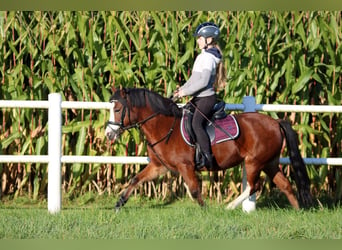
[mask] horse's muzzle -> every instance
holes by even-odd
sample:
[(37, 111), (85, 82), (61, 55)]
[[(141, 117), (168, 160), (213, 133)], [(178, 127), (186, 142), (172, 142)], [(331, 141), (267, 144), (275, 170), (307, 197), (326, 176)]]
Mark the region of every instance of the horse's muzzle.
[(120, 136), (121, 132), (121, 130), (119, 126), (111, 124), (107, 124), (105, 132), (105, 134), (108, 140), (114, 141)]
[(115, 141), (117, 139), (118, 135), (119, 134), (112, 132), (114, 131), (109, 131), (107, 132), (106, 130), (106, 135), (107, 139), (111, 141)]

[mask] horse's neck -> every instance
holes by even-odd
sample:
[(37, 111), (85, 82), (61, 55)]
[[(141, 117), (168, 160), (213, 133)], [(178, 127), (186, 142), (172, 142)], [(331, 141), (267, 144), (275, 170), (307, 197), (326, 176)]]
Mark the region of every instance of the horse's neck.
[[(142, 123), (141, 129), (144, 134), (146, 138), (150, 143), (154, 143), (155, 140), (158, 140), (169, 132), (175, 126), (176, 126), (177, 122), (175, 117), (158, 114), (154, 117), (148, 120), (143, 124)], [(148, 116), (146, 116), (145, 120)], [(151, 116), (152, 114), (149, 115)]]

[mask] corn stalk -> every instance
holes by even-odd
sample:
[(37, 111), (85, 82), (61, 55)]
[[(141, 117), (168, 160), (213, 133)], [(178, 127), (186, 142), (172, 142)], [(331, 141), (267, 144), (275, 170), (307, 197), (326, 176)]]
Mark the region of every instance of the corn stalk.
[[(0, 95), (2, 99), (23, 100), (46, 100), (50, 92), (62, 93), (63, 100), (78, 101), (108, 101), (114, 87), (145, 87), (166, 96), (189, 78), (194, 59), (199, 52), (194, 47), (195, 43), (192, 33), (198, 24), (205, 21), (212, 21), (218, 24), (221, 30), (220, 43), (228, 76), (226, 87), (217, 90), (220, 98), (229, 103), (240, 103), (245, 95), (255, 96), (258, 103), (341, 105), (342, 63), (342, 52), (341, 45), (342, 33), (341, 12), (315, 11), (300, 12), (296, 11), (226, 11), (213, 12), (191, 11), (140, 11), (136, 12), (106, 11), (47, 11), (24, 12), (2, 11), (0, 15)], [(125, 134), (117, 144), (112, 145), (104, 139), (104, 129), (108, 114), (104, 111), (74, 110), (63, 110), (63, 154), (104, 155), (146, 155), (146, 146), (138, 131)], [(1, 125), (0, 130), (1, 154), (47, 154), (47, 112), (34, 109), (2, 109), (0, 113)], [(287, 118), (291, 120), (299, 134), (301, 154), (306, 157), (341, 157), (342, 125), (341, 116), (337, 114), (279, 113), (272, 112), (274, 118)], [(63, 191), (70, 197), (87, 192), (118, 194), (131, 177), (145, 166), (93, 164), (71, 164), (63, 166)], [(2, 183), (1, 187), (2, 195), (21, 195), (27, 193), (35, 199), (46, 193), (47, 181), (47, 172), (45, 164), (17, 164), (1, 164)], [(340, 169), (332, 166), (308, 166), (313, 191), (318, 194), (326, 193), (338, 201), (342, 198), (342, 174)], [(235, 168), (220, 173), (203, 176), (203, 191), (205, 195), (221, 201), (222, 197), (230, 194), (237, 195), (241, 176), (240, 168)], [(183, 195), (187, 192), (180, 177), (168, 175), (145, 185), (135, 193), (160, 198)]]

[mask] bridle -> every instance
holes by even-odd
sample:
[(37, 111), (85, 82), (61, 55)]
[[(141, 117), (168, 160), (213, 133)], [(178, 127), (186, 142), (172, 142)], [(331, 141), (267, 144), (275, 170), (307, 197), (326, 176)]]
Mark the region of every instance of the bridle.
[[(130, 116), (130, 111), (126, 102), (124, 103), (121, 102), (117, 100), (114, 100), (110, 103), (119, 102), (122, 104), (123, 108), (121, 115), (120, 122), (107, 121), (106, 126), (110, 125), (118, 126), (119, 128), (119, 134), (123, 133), (126, 130), (128, 130), (132, 128), (140, 128), (141, 126), (142, 125), (159, 114), (159, 112), (157, 112), (142, 120), (133, 124), (132, 124)], [(128, 114), (129, 125), (125, 126), (124, 124), (124, 120), (126, 115), (126, 111)], [(113, 130), (115, 130), (110, 126), (108, 126)]]
[[(141, 126), (143, 125), (150, 120), (160, 114), (160, 112), (156, 112), (142, 120), (132, 124), (130, 114), (130, 110), (128, 107), (127, 101), (128, 100), (125, 99), (121, 100), (112, 100), (111, 103), (118, 102), (120, 102), (123, 107), (121, 114), (120, 122), (110, 121), (107, 122), (106, 126), (111, 125), (117, 126), (119, 127), (118, 131), (113, 129), (112, 126), (109, 126), (110, 130), (111, 129), (118, 135), (122, 134), (125, 130), (128, 130), (132, 128), (137, 128), (141, 131)], [(146, 139), (148, 148), (149, 147), (160, 162), (163, 165), (168, 169), (172, 170), (168, 164), (166, 164), (158, 153), (153, 147), (165, 140), (166, 145), (167, 144), (175, 127), (177, 118), (175, 116), (171, 127), (167, 133), (167, 134), (162, 137), (158, 140), (156, 142), (152, 143), (147, 140)], [(126, 112), (128, 115), (129, 124), (126, 127), (124, 124), (124, 120), (126, 116)]]
[[(118, 101), (119, 100), (114, 100), (110, 103), (119, 102), (122, 104), (123, 108), (121, 115), (120, 122), (111, 121), (107, 121), (106, 126), (110, 125), (118, 126), (119, 127), (118, 131), (114, 131), (114, 129), (110, 126), (108, 127), (111, 129), (117, 134), (119, 135), (123, 133), (123, 132), (132, 128), (136, 128), (140, 129), (143, 124), (144, 124), (153, 118), (160, 114), (160, 112), (156, 112), (142, 120), (132, 124), (130, 116), (130, 111), (127, 104), (126, 100)], [(154, 143), (147, 142), (149, 146), (153, 149), (154, 146), (163, 141), (166, 140), (166, 144), (167, 143), (174, 129), (174, 128), (176, 121), (176, 116), (174, 120), (174, 121), (168, 133), (156, 142)], [(128, 115), (129, 125), (125, 126), (124, 124), (124, 120), (127, 112)]]
[[(117, 101), (121, 103), (123, 107), (121, 114), (120, 122), (116, 122), (110, 121), (107, 122), (106, 126), (110, 125), (114, 125), (119, 127), (119, 131), (115, 130), (110, 126), (108, 127), (111, 129), (118, 135), (122, 134), (125, 130), (128, 130), (132, 128), (137, 128), (141, 131), (141, 126), (153, 118), (160, 114), (160, 112), (156, 112), (144, 119), (133, 124), (132, 124), (130, 116), (130, 111), (127, 104), (126, 100), (118, 101), (120, 100), (113, 100), (112, 103)], [(158, 159), (165, 167), (171, 170), (173, 168), (171, 168), (164, 162), (160, 156), (156, 151), (154, 148), (154, 146), (160, 143), (165, 140), (167, 144), (170, 137), (173, 132), (176, 122), (176, 117), (174, 117), (174, 120), (172, 125), (167, 134), (162, 137), (160, 139), (153, 143), (147, 141), (147, 144)], [(124, 120), (126, 115), (127, 112), (128, 114), (129, 125), (125, 126), (124, 124)]]

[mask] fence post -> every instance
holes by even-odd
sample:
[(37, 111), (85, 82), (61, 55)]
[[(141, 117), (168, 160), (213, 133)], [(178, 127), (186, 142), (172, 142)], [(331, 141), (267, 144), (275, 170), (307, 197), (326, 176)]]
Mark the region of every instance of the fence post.
[(60, 93), (51, 93), (48, 97), (49, 102), (48, 115), (48, 155), (49, 159), (48, 168), (48, 210), (51, 214), (58, 213), (61, 209), (61, 125), (62, 110), (61, 105), (62, 101)]
[[(248, 213), (256, 210), (256, 194), (254, 193), (253, 195), (249, 196), (249, 198), (243, 201), (242, 204), (242, 210)], [(256, 112), (256, 102), (254, 97), (252, 96), (246, 96), (243, 98), (244, 112)], [(243, 163), (243, 170), (242, 185), (244, 191), (246, 189), (247, 181), (246, 174), (245, 163)]]

